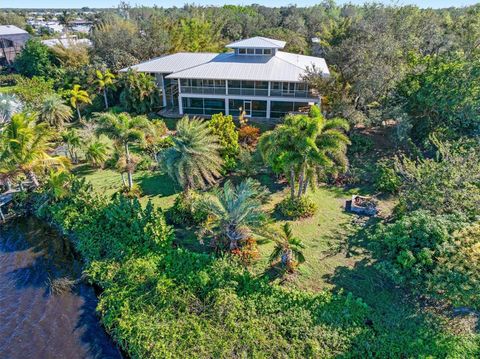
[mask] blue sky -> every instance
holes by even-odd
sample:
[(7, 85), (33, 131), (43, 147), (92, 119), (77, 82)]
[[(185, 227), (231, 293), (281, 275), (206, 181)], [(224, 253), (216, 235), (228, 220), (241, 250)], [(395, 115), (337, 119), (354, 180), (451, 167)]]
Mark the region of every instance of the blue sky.
[[(65, 8), (72, 7), (79, 8), (84, 6), (100, 8), (99, 7), (107, 8), (116, 7), (121, 0), (20, 0), (16, 1), (6, 0), (0, 0), (7, 9), (9, 7), (34, 8)], [(400, 0), (395, 3), (402, 4), (414, 4), (423, 7), (430, 7), (437, 8), (453, 6), (461, 6), (472, 5), (480, 1), (458, 0)], [(252, 0), (251, 2), (239, 0), (240, 1), (228, 1), (227, 4), (246, 4), (255, 3), (270, 6), (276, 6), (292, 4), (296, 4), (299, 6), (305, 6), (312, 5), (321, 1), (309, 0)], [(132, 5), (142, 5), (149, 6), (156, 5), (164, 7), (181, 6), (184, 2), (176, 0), (126, 0)], [(192, 0), (185, 2), (206, 5), (222, 5), (227, 2), (219, 0)], [(356, 4), (360, 4), (366, 2), (357, 0), (347, 1), (336, 0), (339, 3), (351, 2)], [(385, 3), (394, 3), (391, 1), (379, 1)], [(5, 2), (9, 3), (5, 6)]]

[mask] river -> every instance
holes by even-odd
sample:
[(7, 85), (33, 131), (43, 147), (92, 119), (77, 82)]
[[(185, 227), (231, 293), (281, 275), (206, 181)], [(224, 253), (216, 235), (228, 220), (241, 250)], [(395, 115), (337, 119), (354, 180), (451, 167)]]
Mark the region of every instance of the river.
[(0, 359), (57, 358), (75, 359), (80, 358), (121, 358), (121, 354), (105, 332), (95, 312), (97, 301), (93, 288), (84, 284), (77, 284), (71, 289), (55, 295), (49, 284), (61, 278), (77, 278), (81, 270), (81, 264), (74, 257), (69, 241), (35, 218), (29, 218), (14, 221), (6, 225), (0, 224)]

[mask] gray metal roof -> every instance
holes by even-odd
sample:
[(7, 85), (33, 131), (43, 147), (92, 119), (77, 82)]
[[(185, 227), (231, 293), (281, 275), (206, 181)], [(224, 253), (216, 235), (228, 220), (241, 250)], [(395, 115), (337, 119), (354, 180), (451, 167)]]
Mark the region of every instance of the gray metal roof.
[(236, 41), (225, 46), (228, 48), (272, 48), (281, 49), (285, 47), (286, 42), (278, 40), (262, 37), (257, 36), (252, 38)]
[(1, 25), (0, 28), (0, 36), (5, 35), (28, 34), (28, 32), (24, 30), (13, 25)]
[(175, 53), (177, 54), (168, 55), (150, 60), (119, 71), (124, 72), (129, 69), (133, 69), (140, 72), (161, 73), (172, 73), (178, 71), (183, 70), (206, 63), (219, 55), (216, 53)]
[(183, 78), (204, 79), (248, 80), (265, 81), (301, 82), (307, 68), (315, 67), (319, 71), (328, 76), (329, 72), (325, 59), (316, 57), (299, 55), (278, 51), (275, 56), (254, 56), (236, 55), (233, 53), (227, 53), (219, 54), (207, 62), (196, 66), (192, 66), (187, 69), (172, 73), (166, 78), (185, 79)]

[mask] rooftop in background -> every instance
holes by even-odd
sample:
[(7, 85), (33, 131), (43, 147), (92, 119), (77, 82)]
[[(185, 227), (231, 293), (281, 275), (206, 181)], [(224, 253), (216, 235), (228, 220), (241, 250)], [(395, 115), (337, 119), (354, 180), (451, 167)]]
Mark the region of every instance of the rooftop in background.
[(0, 28), (0, 36), (5, 35), (28, 34), (28, 32), (24, 30), (13, 25), (1, 25)]
[(69, 48), (73, 46), (84, 46), (89, 47), (93, 46), (91, 40), (87, 39), (79, 39), (75, 36), (74, 35), (72, 36), (62, 36), (59, 38), (57, 38), (42, 40), (41, 43), (49, 47), (58, 46), (60, 46), (65, 48)]
[(227, 48), (265, 48), (280, 49), (284, 48), (286, 42), (278, 40), (262, 37), (255, 37), (237, 41), (226, 45)]

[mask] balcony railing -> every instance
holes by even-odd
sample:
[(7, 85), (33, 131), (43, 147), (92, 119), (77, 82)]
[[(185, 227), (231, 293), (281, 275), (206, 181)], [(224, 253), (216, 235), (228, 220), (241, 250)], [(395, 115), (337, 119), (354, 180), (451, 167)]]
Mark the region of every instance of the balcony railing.
[(313, 91), (285, 91), (281, 90), (271, 89), (270, 94), (272, 96), (284, 97), (301, 98), (312, 98), (316, 97)]
[(187, 86), (181, 86), (181, 92), (183, 93), (198, 94), (212, 94), (225, 95), (226, 93), (226, 87), (207, 87)]

